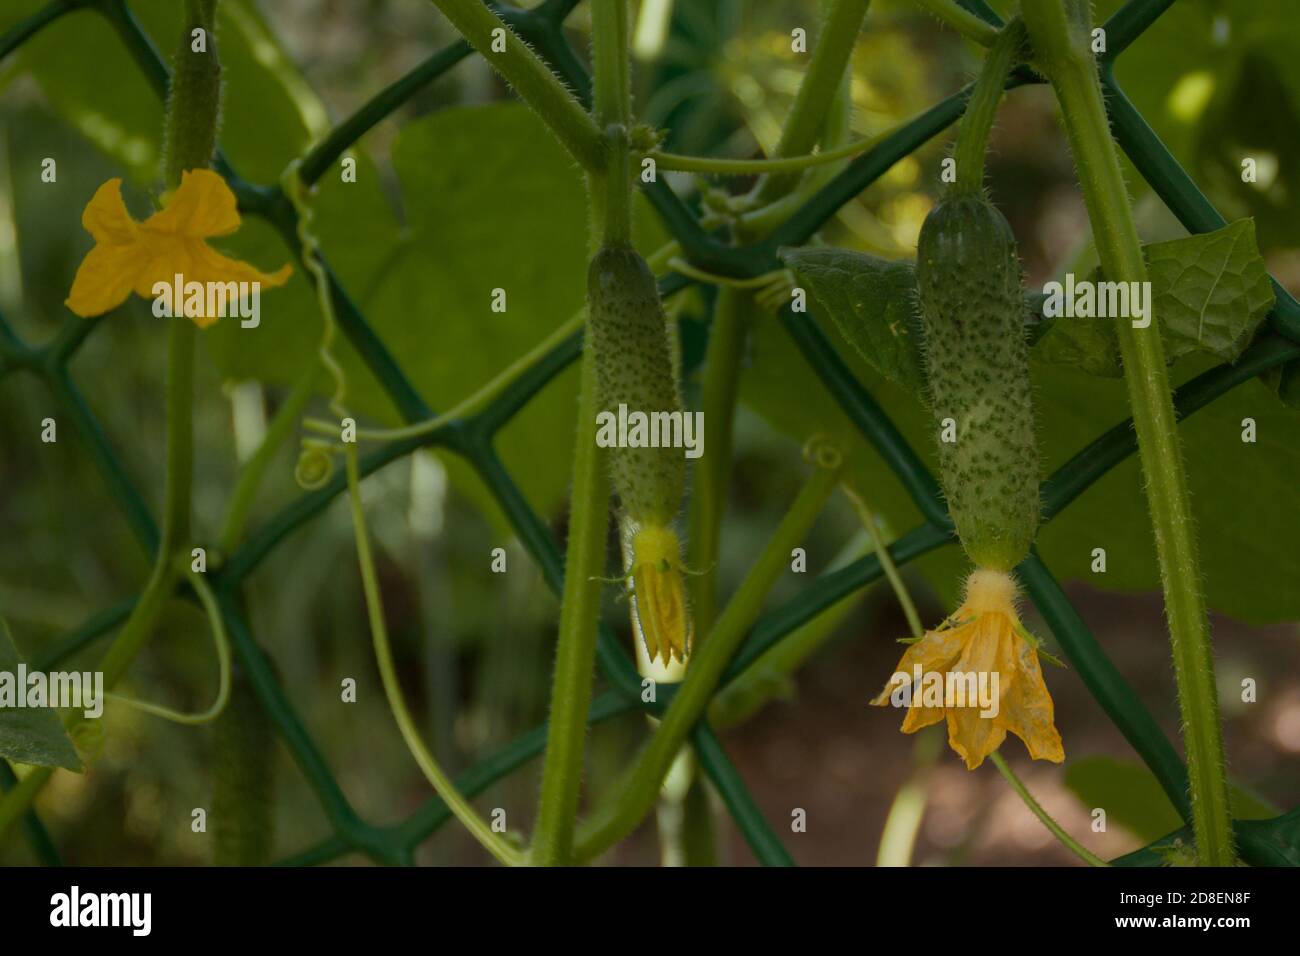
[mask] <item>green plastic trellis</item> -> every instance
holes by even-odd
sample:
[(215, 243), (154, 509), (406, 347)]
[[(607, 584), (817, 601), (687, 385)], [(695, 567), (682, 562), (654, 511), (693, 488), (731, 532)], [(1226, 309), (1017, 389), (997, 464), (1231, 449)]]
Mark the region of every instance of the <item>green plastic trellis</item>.
[[(302, 495), (253, 531), (221, 567), (210, 573), (235, 654), (316, 796), (333, 834), (283, 863), (309, 866), (358, 850), (381, 864), (410, 864), (416, 847), (451, 816), (437, 796), (404, 821), (383, 827), (361, 819), (343, 794), (318, 747), (292, 708), (242, 615), (241, 584), (279, 542), (323, 510), (346, 486), (338, 473), (325, 487)], [(943, 100), (851, 163), (766, 239), (750, 246), (729, 246), (703, 230), (693, 210), (662, 183), (647, 185), (645, 193), (693, 266), (741, 279), (773, 269), (779, 247), (804, 242), (842, 206), (905, 156), (960, 118), (969, 89)], [(422, 447), (438, 446), (464, 457), (483, 479), (555, 593), (561, 590), (564, 566), (556, 544), (501, 462), (492, 444), (498, 430), (581, 351), (581, 335), (575, 333), (514, 381), (485, 409), (422, 436), (381, 445), (361, 459), (365, 475)], [(1087, 688), (1155, 775), (1184, 820), (1190, 819), (1185, 768), (1173, 747), (1098, 644), (1036, 553), (1018, 569), (1033, 599)], [(786, 310), (780, 318), (798, 349), (856, 427), (886, 461), (917, 505), (925, 521), (889, 547), (899, 565), (953, 541), (935, 480), (809, 316)], [(72, 419), (136, 538), (151, 557), (159, 544), (153, 518), (67, 370), (68, 362), (99, 321), (73, 318), (44, 346), (23, 343), (0, 315), (0, 375), (23, 369), (44, 381), (65, 415)], [(1113, 62), (1174, 0), (1131, 0), (1106, 23), (1109, 52), (1102, 57), (1102, 79), (1117, 140), (1146, 180), (1190, 232), (1213, 230), (1225, 222), (1148, 126), (1114, 81)], [(1239, 384), (1300, 355), (1300, 305), (1274, 281), (1277, 300), (1269, 326), (1235, 365), (1213, 368), (1178, 389), (1175, 407), (1184, 418)], [(845, 595), (883, 576), (879, 559), (869, 556), (820, 579), (758, 622), (724, 674), (723, 687), (741, 674), (766, 650)], [(309, 152), (301, 169), (312, 183), (367, 131), (473, 51), (460, 40), (432, 56), (364, 105)], [(787, 866), (793, 860), (764, 818), (706, 720), (699, 721), (692, 736), (700, 761), (760, 862)], [(96, 11), (113, 28), (161, 97), (167, 93), (166, 67), (123, 0), (56, 0), (0, 37), (1, 60), (50, 23), (79, 10)], [(561, 25), (580, 0), (547, 0), (532, 11), (490, 4), (586, 102), (591, 80), (563, 33)], [(336, 279), (328, 273), (339, 325), (408, 423), (434, 416)], [(1136, 448), (1130, 421), (1102, 434), (1050, 477), (1044, 486), (1045, 520), (1049, 520)], [(614, 688), (594, 700), (588, 718), (592, 725), (631, 711), (660, 712), (672, 702), (671, 688), (653, 705), (641, 702), (639, 677), (610, 628), (600, 628), (599, 664)], [(1242, 857), (1253, 864), (1300, 864), (1300, 808), (1272, 820), (1235, 824)], [(219, 154), (216, 165), (239, 199), (242, 212), (271, 221), (301, 262), (295, 213), (278, 186), (260, 186), (241, 179)], [(534, 728), (460, 777), (456, 783), (471, 797), (543, 752), (547, 728)], [(125, 622), (135, 602), (134, 596), (92, 617), (80, 628), (36, 654), (33, 665), (47, 669)], [(40, 859), (57, 864), (58, 852), (34, 812), (27, 813), (24, 829)], [(997, 27), (1001, 21), (982, 0), (959, 0), (966, 8)], [(660, 281), (665, 294), (693, 281), (675, 272)], [(1119, 862), (1157, 863), (1157, 855), (1144, 849)], [(1007, 88), (1039, 80), (1024, 68), (1015, 74)], [(9, 766), (0, 760), (0, 791), (14, 783)]]

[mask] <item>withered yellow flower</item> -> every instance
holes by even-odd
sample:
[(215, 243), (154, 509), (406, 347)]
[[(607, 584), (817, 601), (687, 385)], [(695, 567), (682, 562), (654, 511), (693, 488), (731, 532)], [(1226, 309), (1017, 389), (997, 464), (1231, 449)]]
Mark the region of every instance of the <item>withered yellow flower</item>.
[(1019, 620), (1015, 607), (1016, 581), (1006, 572), (978, 569), (968, 577), (963, 605), (946, 623), (909, 646), (888, 685), (871, 704), (909, 707), (901, 729), (908, 734), (946, 719), (949, 744), (973, 771), (1002, 744), (1008, 731), (1021, 738), (1032, 758), (1060, 762), (1065, 759), (1061, 739), (1054, 724), (1054, 706), (1042, 676), (1037, 650)]
[[(178, 274), (185, 283), (258, 283), (265, 287), (281, 286), (293, 272), (289, 265), (269, 274), (217, 252), (204, 240), (233, 234), (241, 225), (235, 197), (220, 175), (204, 168), (183, 172), (181, 183), (164, 207), (143, 222), (134, 221), (121, 198), (121, 178), (113, 178), (101, 185), (83, 211), (82, 224), (96, 242), (79, 267), (65, 305), (82, 317), (97, 316), (120, 305), (133, 291), (144, 298), (152, 298), (156, 283), (172, 284)], [(218, 315), (188, 315), (202, 328), (215, 322)]]
[(660, 659), (667, 665), (672, 659), (686, 661), (693, 638), (693, 623), (687, 603), (680, 561), (680, 546), (676, 535), (670, 528), (646, 525), (637, 530), (632, 539), (632, 564), (630, 571), (632, 582), (631, 615), (634, 634), (644, 642), (650, 660)]

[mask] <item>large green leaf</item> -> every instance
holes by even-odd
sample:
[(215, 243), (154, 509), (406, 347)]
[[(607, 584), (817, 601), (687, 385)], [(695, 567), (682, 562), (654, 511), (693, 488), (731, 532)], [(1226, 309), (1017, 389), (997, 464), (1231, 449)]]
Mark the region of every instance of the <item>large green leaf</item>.
[[(10, 708), (0, 706), (0, 756), (23, 764), (64, 768), (80, 772), (81, 763), (55, 709), (18, 707)], [(26, 687), (17, 685), (18, 668), (21, 658), (12, 640), (6, 623), (0, 618), (0, 674), (6, 682), (14, 681), (16, 693), (26, 695)]]
[[(1109, 823), (1118, 823), (1146, 844), (1182, 827), (1183, 823), (1153, 774), (1144, 765), (1103, 756), (1091, 756), (1070, 762), (1065, 771), (1065, 784), (1087, 809), (1104, 808)], [(1240, 787), (1231, 786), (1232, 816), (1237, 819), (1262, 820), (1277, 816), (1278, 810)]]
[[(66, 15), (22, 46), (14, 73), (29, 73), (41, 87), (52, 106), (103, 152), (122, 164), (130, 176), (141, 183), (153, 182), (159, 174), (163, 104), (106, 19), (90, 8)], [(218, 6), (217, 39), (223, 70), (222, 147), (242, 174), (258, 181), (274, 180), (287, 162), (306, 148), (308, 137), (298, 104), (274, 71), (263, 39), (250, 40), (246, 25), (251, 16), (241, 4)], [(180, 39), (184, 7), (173, 0), (135, 0), (129, 7), (163, 58), (170, 57)], [(15, 0), (0, 11), (0, 31), (43, 6), (43, 0)]]
[[(584, 302), (587, 253), (586, 193), (577, 168), (531, 112), (516, 103), (450, 109), (407, 123), (394, 145), (393, 163), (400, 181), (405, 224), (399, 225), (386, 201), (373, 168), (361, 158), (357, 183), (343, 183), (336, 173), (325, 177), (314, 199), (313, 233), (347, 291), (424, 398), (436, 409), (446, 409), (473, 392), (576, 313)], [(234, 322), (220, 322), (207, 335), (224, 375), (287, 384), (317, 359), (321, 322), (309, 285), (300, 273), (283, 289), (264, 293), (261, 328), (244, 329)], [(572, 461), (576, 376), (571, 369), (551, 384), (503, 431), (496, 447), (534, 506), (549, 514), (563, 501)], [(348, 406), (364, 415), (394, 424), (397, 416), (378, 384), (346, 344), (337, 346), (349, 379)], [(265, 267), (283, 262), (284, 250), (269, 228), (254, 226), (234, 247)], [(637, 218), (642, 248), (663, 240), (657, 220), (643, 208)], [(453, 465), (452, 478), (477, 497), (479, 488), (463, 466)], [(506, 290), (506, 312), (492, 311), (492, 293), (497, 287)]]
[(873, 367), (891, 381), (918, 396), (926, 394), (925, 370), (921, 356), (923, 330), (916, 307), (916, 280), (911, 262), (891, 262), (850, 250), (820, 247), (782, 249), (781, 259), (799, 275), (836, 324), (840, 332)]
[[(1253, 222), (1245, 218), (1208, 233), (1143, 246), (1152, 290), (1152, 312), (1162, 337), (1166, 357), (1169, 362), (1196, 351), (1204, 351), (1231, 363), (1238, 359), (1276, 300), (1265, 267), (1257, 247)], [(1061, 317), (1055, 318), (1035, 349), (1040, 360), (1082, 369), (1094, 374), (1118, 378), (1122, 373), (1114, 318)], [(1100, 273), (1094, 272), (1089, 281), (1100, 281)]]

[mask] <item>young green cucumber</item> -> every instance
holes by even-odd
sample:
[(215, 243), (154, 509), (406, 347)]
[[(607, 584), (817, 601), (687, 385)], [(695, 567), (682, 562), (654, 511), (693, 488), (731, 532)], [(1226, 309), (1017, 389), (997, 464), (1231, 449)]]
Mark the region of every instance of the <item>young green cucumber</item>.
[[(598, 251), (588, 271), (588, 343), (594, 359), (598, 408), (615, 414), (623, 404), (630, 413), (681, 412), (682, 404), (675, 377), (665, 316), (654, 275), (643, 258), (629, 245), (606, 245)], [(660, 447), (613, 447), (609, 456), (611, 477), (625, 515), (638, 525), (667, 527), (679, 511), (685, 483), (685, 460), (680, 450)]]
[(923, 225), (918, 244), (917, 276), (920, 306), (925, 330), (927, 377), (939, 433), (938, 453), (941, 485), (964, 550), (978, 567), (1007, 572), (1027, 556), (1040, 520), (1039, 472), (1028, 370), (1028, 346), (1023, 327), (1022, 276), (1011, 229), (1002, 214), (980, 194), (946, 197), (931, 211)]
[[(651, 661), (685, 661), (691, 650), (693, 627), (682, 580), (680, 545), (672, 524), (680, 508), (685, 482), (685, 461), (680, 449), (664, 447), (625, 447), (617, 443), (608, 452), (611, 479), (619, 500), (626, 569), (631, 581), (632, 624)], [(592, 261), (588, 276), (588, 343), (594, 363), (598, 409), (617, 414), (623, 405), (629, 414), (682, 413), (670, 337), (655, 278), (646, 261), (628, 244), (602, 246)]]

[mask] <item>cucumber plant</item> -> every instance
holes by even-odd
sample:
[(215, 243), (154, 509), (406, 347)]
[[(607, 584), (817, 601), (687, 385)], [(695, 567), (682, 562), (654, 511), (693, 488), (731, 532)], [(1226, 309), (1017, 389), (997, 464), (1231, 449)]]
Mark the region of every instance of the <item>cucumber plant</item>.
[[(235, 655), (239, 678), (217, 726), (221, 769), (216, 798), (229, 825), (218, 849), (223, 862), (268, 858), (268, 727), (274, 727), (305, 773), (336, 832), (290, 862), (320, 862), (354, 850), (385, 864), (409, 864), (413, 849), (452, 815), (503, 864), (587, 862), (610, 849), (650, 815), (672, 767), (693, 765), (722, 793), (739, 828), (762, 863), (789, 864), (793, 858), (748, 793), (709, 724), (719, 691), (760, 687), (756, 673), (830, 617), (838, 600), (885, 577), (910, 607), (896, 566), (959, 540), (973, 566), (958, 610), (910, 644), (880, 703), (907, 703), (904, 731), (946, 722), (950, 744), (971, 768), (990, 758), (1061, 841), (1088, 863), (1100, 862), (1044, 814), (997, 753), (1008, 732), (1022, 739), (1032, 757), (1060, 762), (1065, 752), (1039, 662), (1044, 650), (1018, 619), (1022, 586), (1042, 614), (1076, 674), (1144, 760), (1187, 827), (1124, 861), (1159, 865), (1162, 846), (1190, 837), (1198, 863), (1300, 863), (1300, 830), (1292, 812), (1233, 831), (1205, 607), (1176, 421), (1256, 376), (1286, 384), (1300, 356), (1300, 304), (1268, 281), (1255, 249), (1249, 315), (1217, 324), (1230, 361), (1171, 394), (1163, 344), (1167, 333), (1206, 347), (1204, 331), (1176, 312), (1178, 277), (1166, 277), (1152, 332), (1117, 325), (1103, 366), (1123, 373), (1133, 415), (1041, 483), (1028, 367), (1031, 344), (1063, 332), (1039, 322), (1024, 291), (1012, 230), (982, 189), (988, 131), (1004, 87), (1047, 80), (1060, 104), (1106, 278), (1140, 282), (1147, 274), (1110, 131), (1192, 233), (1228, 228), (1121, 95), (1109, 66), (1161, 12), (1136, 0), (1099, 28), (1083, 0), (1036, 0), (1005, 25), (983, 3), (925, 0), (923, 7), (988, 51), (976, 86), (880, 136), (850, 141), (844, 121), (852, 40), (867, 21), (866, 0), (830, 0), (795, 103), (772, 157), (742, 160), (673, 154), (637, 122), (631, 96), (628, 2), (592, 2), (592, 77), (559, 29), (576, 2), (549, 0), (529, 10), (471, 0), (434, 0), (457, 31), (516, 90), (583, 173), (591, 225), (586, 314), (442, 416), (431, 410), (324, 256), (334, 253), (311, 230), (312, 188), (358, 138), (465, 55), (458, 43), (382, 92), (291, 164), (280, 182), (261, 186), (242, 179), (217, 147), (220, 76), (215, 51), (201, 64), (181, 50), (172, 76), (122, 0), (55, 1), (0, 33), (0, 59), (77, 7), (98, 7), (168, 103), (165, 186), (176, 186), (182, 172), (212, 163), (246, 215), (270, 222), (308, 275), (326, 332), (314, 363), (239, 473), (219, 551), (190, 588)], [(359, 485), (380, 466), (429, 446), (465, 457), (475, 468), (562, 603), (548, 725), (453, 782), (424, 743), (397, 679)], [(936, 481), (808, 313), (785, 307), (780, 320), (831, 396), (890, 466), (924, 518), (920, 525), (764, 615), (767, 599), (834, 490), (854, 477), (834, 437), (810, 436), (807, 480), (743, 581), (695, 631), (683, 581), (685, 551), (702, 572), (715, 563), (744, 340), (766, 317), (750, 316), (781, 274), (779, 250), (866, 359), (911, 391), (932, 417), (939, 469)], [(435, 795), (402, 826), (360, 824), (251, 632), (245, 581), (279, 543), (342, 494), (348, 495), (375, 656), (395, 723)], [(1141, 458), (1170, 628), (1188, 760), (1186, 768), (1141, 699), (1121, 679), (1032, 547), (1038, 528), (1135, 449)], [(0, 375), (24, 369), (46, 384), (82, 436), (153, 564), (140, 597), (106, 611), (48, 654), (50, 663), (111, 632), (101, 666), (111, 683), (124, 678), (180, 585), (195, 545), (191, 516), (195, 331), (183, 321), (169, 324), (164, 511), (158, 524), (73, 384), (68, 364), (95, 326), (77, 319), (47, 344), (31, 345), (0, 321)], [(915, 266), (875, 269), (855, 253), (817, 247), (818, 233), (839, 208), (960, 117), (954, 181), (923, 224)], [(723, 441), (711, 447), (702, 494), (688, 495), (684, 460), (675, 450), (595, 446), (595, 413), (619, 405), (664, 412), (686, 412), (665, 301), (697, 284), (720, 289), (700, 388)], [(573, 360), (582, 361), (566, 550), (563, 556), (492, 447), (502, 426)], [(650, 739), (604, 799), (579, 819), (587, 727), (633, 709), (655, 718)], [(668, 693), (642, 674), (600, 616), (612, 488), (625, 552), (620, 569), (630, 581), (633, 628), (648, 657), (682, 666), (684, 678)], [(245, 535), (249, 507), (321, 380), (333, 387), (337, 421), (317, 422), (299, 465), (302, 495)], [(489, 826), (469, 798), (535, 755), (545, 759), (532, 839)], [(337, 330), (407, 423), (399, 429), (359, 429), (344, 404), (347, 371), (332, 351)], [(1004, 678), (982, 707), (925, 697), (912, 668), (923, 674), (973, 673)], [(9, 838), (55, 770), (44, 766), (15, 779), (0, 773), (0, 836)], [(669, 186), (665, 173), (760, 177), (747, 196), (708, 195), (700, 212)], [(633, 187), (642, 188), (672, 236), (651, 267), (631, 239)], [(840, 313), (832, 304), (837, 287), (888, 289), (890, 329), (851, 335), (865, 296), (845, 293)], [(186, 0), (186, 28), (212, 29), (216, 0)], [(699, 539), (682, 542), (676, 527), (684, 499)], [(612, 688), (593, 694), (597, 664)], [(1091, 50), (1095, 29), (1105, 34), (1106, 53)]]

